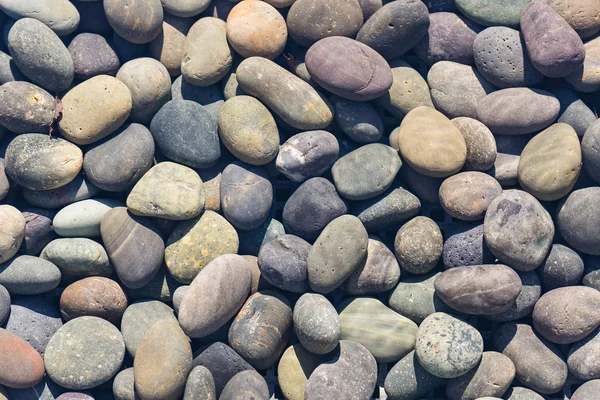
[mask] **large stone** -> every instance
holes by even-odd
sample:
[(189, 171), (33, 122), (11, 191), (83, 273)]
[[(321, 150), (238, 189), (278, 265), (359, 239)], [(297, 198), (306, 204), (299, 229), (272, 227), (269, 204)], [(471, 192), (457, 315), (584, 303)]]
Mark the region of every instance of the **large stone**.
[(401, 268), (413, 274), (423, 274), (429, 272), (437, 266), (441, 259), (443, 251), (443, 239), (441, 231), (438, 225), (432, 219), (422, 216), (418, 216), (403, 225), (397, 232), (394, 242), (394, 249)]
[(506, 2), (500, 3), (494, 0), (456, 0), (455, 2), (458, 9), (467, 17), (482, 25), (489, 26), (497, 26), (495, 25), (517, 27), (520, 22), (521, 12), (531, 0), (510, 0)]
[(219, 398), (221, 400), (242, 400), (246, 399), (267, 400), (269, 399), (269, 389), (265, 380), (257, 371), (247, 370), (238, 373), (226, 384)]
[(557, 210), (557, 225), (561, 235), (570, 246), (577, 250), (590, 255), (600, 255), (600, 227), (596, 223), (600, 209), (597, 204), (600, 204), (600, 188), (596, 187), (590, 187), (582, 189), (575, 190), (560, 203)]
[(122, 316), (128, 305), (127, 298), (125, 293), (118, 283), (111, 279), (103, 277), (89, 277), (78, 281), (66, 287), (60, 297), (60, 309), (62, 317), (67, 321), (83, 316), (95, 316), (106, 320), (116, 325), (120, 323)]
[(337, 312), (331, 303), (323, 296), (319, 294), (307, 293), (299, 298), (294, 307), (293, 314), (293, 322), (295, 333), (303, 348), (315, 354), (326, 354), (332, 351), (339, 343), (341, 331), (340, 322)]
[(129, 305), (123, 315), (121, 322), (121, 332), (123, 336), (127, 351), (132, 358), (135, 358), (136, 353), (143, 339), (148, 331), (156, 324), (161, 325), (161, 324), (168, 325), (169, 321), (176, 322), (177, 320), (173, 313), (173, 309), (162, 302), (154, 300), (144, 300)]
[(307, 260), (311, 245), (304, 240), (296, 236), (287, 234), (274, 239), (265, 244), (260, 250), (258, 257), (258, 263), (261, 273), (261, 277), (274, 286), (280, 289), (297, 293), (304, 293), (308, 290), (307, 269)]
[(481, 172), (464, 172), (450, 177), (445, 180), (440, 187), (439, 195), (441, 204), (445, 211), (453, 217), (461, 220), (472, 221), (479, 220), (483, 218), (491, 202), (502, 193), (502, 188), (498, 182), (491, 176)]
[(43, 89), (30, 83), (21, 81), (4, 83), (0, 88), (0, 102), (4, 105), (0, 111), (0, 124), (14, 133), (45, 133), (49, 132), (50, 127), (54, 120), (56, 107), (56, 101), (52, 95)]
[(55, 231), (59, 236), (68, 237), (99, 237), (101, 234), (101, 222), (106, 213), (112, 209), (123, 205), (120, 201), (107, 198), (98, 198), (94, 199), (90, 199), (70, 204), (60, 210), (55, 216), (53, 220), (53, 227)]
[(26, 231), (26, 222), (24, 216), (17, 208), (9, 205), (0, 205), (0, 219), (2, 222), (0, 225), (0, 263), (5, 262), (12, 258), (18, 251), (24, 239)]
[(299, 342), (287, 348), (281, 357), (277, 369), (278, 383), (286, 399), (291, 400), (304, 400), (305, 392), (305, 387), (309, 377), (312, 373), (326, 358), (312, 353), (306, 350)]
[(42, 22), (52, 29), (58, 36), (65, 36), (73, 32), (78, 26), (80, 22), (80, 15), (74, 4), (66, 0), (48, 0), (34, 1), (28, 0), (24, 1), (18, 0), (2, 0), (0, 3), (0, 9), (7, 15), (14, 19), (28, 18), (34, 18)]
[(8, 290), (11, 295), (33, 295), (47, 292), (57, 287), (61, 279), (61, 274), (59, 269), (52, 263), (37, 257), (24, 255), (15, 257), (7, 262), (0, 264), (0, 285), (2, 285)]
[(149, 42), (159, 35), (162, 27), (163, 15), (163, 8), (160, 0), (133, 0), (126, 3), (119, 0), (107, 0), (103, 2), (105, 15), (114, 31), (126, 40), (136, 44), (143, 44)]
[(25, 341), (14, 334), (4, 329), (0, 328), (0, 384), (10, 388), (28, 388), (36, 385), (43, 379), (44, 373), (44, 362), (39, 354)]

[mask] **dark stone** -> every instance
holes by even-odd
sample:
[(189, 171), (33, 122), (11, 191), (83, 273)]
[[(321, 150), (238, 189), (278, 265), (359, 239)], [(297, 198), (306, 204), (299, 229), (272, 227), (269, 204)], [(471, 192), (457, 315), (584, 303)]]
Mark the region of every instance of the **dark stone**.
[(233, 377), (230, 380), (224, 388), (218, 400), (243, 400), (247, 399), (260, 400), (267, 400), (270, 398), (269, 389), (265, 380), (257, 371), (247, 370), (238, 373)]
[(386, 376), (384, 383), (385, 392), (390, 400), (394, 400), (417, 399), (422, 398), (446, 381), (426, 371), (421, 365), (416, 356), (416, 352), (412, 351), (398, 362), (391, 368)]
[[(580, 98), (572, 89), (554, 89), (552, 92), (560, 102), (560, 110), (557, 122), (565, 123), (571, 126), (576, 132), (579, 137), (583, 137), (586, 132), (593, 124), (597, 119), (593, 111)], [(600, 127), (597, 122), (596, 126)]]
[(72, 40), (68, 47), (69, 52), (73, 60), (74, 65), (75, 77), (80, 80), (86, 80), (97, 75), (108, 75), (115, 76), (120, 66), (120, 63), (117, 55), (112, 47), (103, 36), (92, 33), (81, 33)]
[(595, 182), (600, 183), (600, 120), (595, 120), (586, 130), (581, 143), (581, 148), (583, 160), (583, 167), (588, 176)]
[(89, 199), (99, 193), (100, 189), (95, 186), (81, 174), (65, 185), (52, 190), (42, 191), (36, 191), (23, 188), (23, 196), (27, 202), (33, 206), (48, 209), (57, 209), (78, 201)]
[(96, 2), (76, 1), (74, 4), (78, 11), (80, 16), (80, 21), (76, 32), (84, 32), (93, 33), (101, 35), (110, 35), (112, 32), (112, 28), (109, 23), (104, 12), (103, 5), (101, 2)]
[(239, 244), (239, 248), (238, 253), (240, 254), (258, 256), (261, 248), (269, 242), (285, 234), (285, 230), (282, 223), (273, 218), (268, 218), (265, 222), (255, 229), (247, 231), (243, 230), (238, 230)]
[(540, 297), (542, 292), (541, 283), (540, 279), (536, 271), (530, 271), (526, 272), (517, 272), (522, 282), (522, 288), (513, 305), (506, 311), (502, 313), (487, 316), (488, 320), (504, 322), (518, 320), (529, 315), (532, 311), (537, 301)]
[(171, 89), (171, 94), (172, 100), (188, 100), (193, 101), (201, 105), (212, 114), (215, 119), (218, 119), (219, 111), (225, 101), (222, 88), (219, 84), (203, 87), (191, 85), (181, 75), (173, 83)]
[(584, 263), (580, 256), (573, 250), (568, 247), (558, 244), (553, 244), (547, 257), (543, 264), (538, 269), (541, 276), (541, 280), (545, 291), (547, 291), (565, 286), (574, 286), (579, 284), (584, 272)]
[(139, 44), (133, 43), (120, 36), (117, 32), (114, 32), (112, 36), (112, 42), (116, 52), (122, 64), (137, 58), (149, 57), (150, 53), (148, 44)]
[(283, 235), (265, 244), (261, 249), (258, 256), (258, 264), (260, 268), (261, 277), (274, 286), (280, 289), (296, 293), (305, 293), (308, 289), (307, 266), (307, 260), (311, 245), (303, 239), (293, 235)]
[(484, 228), (483, 224), (467, 223), (469, 224), (459, 224), (455, 225), (444, 242), (443, 261), (445, 268), (451, 268), (463, 266), (474, 265), (490, 264), (494, 262), (495, 258), (488, 248), (484, 240)]
[(423, 202), (428, 203), (439, 203), (439, 189), (445, 178), (437, 178), (424, 175), (418, 172), (407, 163), (404, 163), (399, 174), (401, 178), (412, 192)]
[(582, 189), (575, 190), (563, 200), (559, 204), (557, 211), (557, 225), (560, 233), (567, 243), (576, 250), (592, 255), (600, 255), (600, 225), (596, 223), (600, 214), (600, 187), (590, 187)]
[(421, 207), (421, 203), (416, 196), (403, 188), (399, 187), (374, 198), (359, 203), (353, 208), (352, 213), (358, 217), (368, 231), (376, 231), (395, 226), (398, 226), (417, 215)]
[(370, 103), (364, 102), (356, 102), (342, 98), (334, 95), (331, 100), (335, 110), (335, 121), (345, 134), (353, 140), (359, 143), (371, 143), (379, 141), (383, 133), (384, 128), (382, 118), (374, 107)]
[(57, 237), (52, 225), (52, 220), (56, 214), (54, 211), (36, 208), (26, 208), (21, 211), (26, 221), (25, 236), (19, 250), (19, 253), (34, 256), (39, 255), (43, 248), (49, 243)]
[(54, 119), (56, 105), (54, 97), (42, 88), (27, 82), (16, 81), (4, 83), (0, 88), (0, 103), (4, 105), (0, 110), (0, 124), (15, 133), (48, 133), (51, 125)]
[(131, 0), (126, 3), (116, 0), (107, 0), (103, 2), (105, 15), (109, 23), (116, 33), (132, 43), (141, 44), (148, 43), (161, 33), (162, 28), (163, 16), (163, 8), (160, 0)]

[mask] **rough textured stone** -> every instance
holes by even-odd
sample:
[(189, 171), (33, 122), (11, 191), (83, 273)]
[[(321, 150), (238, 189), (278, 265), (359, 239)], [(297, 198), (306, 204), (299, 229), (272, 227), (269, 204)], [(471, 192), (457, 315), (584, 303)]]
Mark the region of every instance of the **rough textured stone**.
[(490, 130), (482, 123), (473, 118), (465, 117), (460, 117), (450, 120), (460, 131), (465, 141), (467, 148), (467, 154), (464, 166), (464, 170), (479, 171), (488, 171), (493, 167), (497, 156), (497, 150), (496, 141)]
[(442, 234), (439, 227), (432, 219), (423, 216), (419, 216), (414, 218), (402, 226), (397, 232), (394, 243), (395, 254), (399, 262), (401, 268), (413, 274), (424, 274), (436, 267), (441, 259), (443, 251), (443, 241)]
[(0, 285), (2, 285), (8, 290), (11, 295), (33, 295), (47, 292), (57, 287), (60, 282), (61, 276), (60, 270), (56, 266), (50, 262), (37, 257), (24, 255), (15, 257), (7, 262), (0, 264)]
[(506, 311), (502, 313), (487, 316), (487, 318), (493, 321), (498, 321), (502, 322), (518, 320), (529, 315), (532, 311), (537, 301), (540, 297), (542, 292), (541, 282), (536, 271), (529, 271), (527, 272), (518, 272), (520, 278), (522, 283), (522, 288), (513, 305)]
[(585, 0), (551, 0), (547, 2), (560, 16), (564, 18), (575, 31), (584, 39), (594, 36), (600, 29), (600, 3), (596, 0), (589, 1)]
[(8, 16), (14, 19), (29, 18), (34, 18), (42, 22), (53, 30), (59, 36), (64, 36), (73, 32), (78, 26), (80, 22), (80, 16), (74, 4), (66, 0), (51, 0), (31, 1), (9, 0), (4, 0), (0, 2), (0, 9)]
[(186, 400), (216, 400), (215, 384), (210, 370), (203, 366), (197, 366), (192, 370), (187, 378), (183, 399)]
[(98, 237), (101, 233), (101, 222), (106, 213), (112, 209), (123, 205), (118, 200), (97, 198), (95, 199), (90, 199), (70, 204), (60, 210), (55, 216), (53, 220), (53, 226), (55, 231), (59, 236), (68, 237)]
[(258, 262), (262, 278), (276, 287), (283, 290), (298, 293), (302, 293), (306, 292), (308, 288), (307, 273), (307, 259), (311, 247), (309, 243), (299, 237), (292, 235), (283, 235), (268, 242), (261, 248), (258, 257)]
[(0, 263), (5, 262), (12, 258), (18, 251), (24, 239), (26, 231), (26, 221), (22, 213), (16, 208), (10, 205), (0, 205), (0, 220), (3, 222), (0, 226)]
[(500, 3), (494, 0), (455, 0), (456, 7), (467, 17), (482, 25), (489, 26), (501, 25), (502, 26), (511, 26), (515, 27), (519, 25), (522, 11), (531, 0), (510, 0), (506, 2)]
[(93, 33), (79, 33), (71, 42), (68, 47), (69, 52), (73, 60), (74, 68), (75, 78), (82, 81), (98, 75), (108, 75), (115, 76), (120, 66), (120, 61), (115, 51), (109, 42), (103, 36)]
[(483, 224), (472, 223), (456, 225), (454, 229), (450, 230), (444, 242), (443, 256), (443, 263), (446, 269), (463, 266), (472, 265), (492, 264), (496, 260), (487, 247), (484, 241), (484, 228)]
[(439, 193), (440, 203), (446, 212), (455, 218), (462, 220), (470, 221), (479, 220), (483, 218), (490, 203), (498, 196), (502, 193), (502, 188), (498, 182), (492, 177), (481, 172), (463, 172), (448, 178), (441, 184)]
[(522, 34), (530, 57), (534, 67), (543, 74), (552, 78), (558, 78), (565, 77), (578, 69), (583, 65), (585, 54), (582, 40), (575, 31), (553, 8), (544, 2), (533, 1), (523, 10), (520, 21)]
[(537, 268), (544, 260), (550, 249), (555, 231), (551, 216), (548, 213), (534, 197), (527, 193), (519, 190), (510, 190), (495, 198), (489, 206), (484, 221), (484, 238), (491, 252), (507, 265), (519, 271), (528, 271)]
[(34, 206), (49, 209), (54, 209), (62, 207), (75, 202), (91, 198), (100, 192), (100, 189), (95, 186), (88, 180), (81, 175), (77, 175), (73, 180), (65, 185), (52, 190), (44, 190), (40, 191), (23, 188), (23, 196), (28, 203)]
[(0, 384), (12, 388), (26, 388), (37, 385), (43, 379), (44, 373), (44, 362), (39, 354), (28, 344), (23, 340), (14, 334), (4, 329), (0, 328)]
[(242, 400), (246, 399), (267, 400), (269, 399), (269, 390), (266, 382), (262, 375), (255, 371), (247, 370), (238, 373), (226, 384), (219, 398), (221, 400)]
[(416, 335), (415, 348), (418, 360), (425, 370), (434, 375), (443, 378), (455, 378), (465, 374), (478, 364), (483, 352), (483, 340), (480, 333), (476, 329), (464, 322), (447, 314), (438, 312), (430, 315), (422, 322)]
[(333, 96), (331, 100), (335, 110), (335, 121), (346, 135), (351, 139), (359, 143), (371, 143), (376, 142), (381, 138), (384, 129), (382, 118), (372, 104), (365, 102), (357, 102), (341, 98), (337, 96)]
[(80, 390), (92, 388), (110, 380), (118, 371), (123, 361), (125, 350), (123, 338), (117, 328), (109, 322), (96, 317), (80, 317), (68, 322), (57, 331), (48, 343), (44, 357), (46, 371), (50, 378), (61, 386), (69, 389)]
[(134, 358), (141, 343), (146, 334), (154, 325), (163, 321), (177, 321), (171, 308), (162, 302), (154, 300), (145, 300), (129, 305), (123, 315), (121, 322), (121, 330), (128, 353)]
[(113, 324), (118, 325), (124, 312), (128, 305), (126, 295), (122, 288), (113, 280), (103, 277), (89, 277), (78, 281), (66, 287), (60, 297), (60, 310), (65, 322), (81, 316), (94, 316), (107, 320)]
[(339, 318), (337, 312), (331, 303), (323, 296), (319, 294), (306, 293), (299, 298), (294, 307), (293, 314), (294, 330), (303, 348), (315, 354), (326, 354), (332, 351), (339, 343), (341, 331)]
[(56, 107), (56, 102), (53, 96), (42, 88), (27, 82), (20, 81), (4, 83), (0, 88), (0, 101), (4, 105), (0, 111), (0, 124), (14, 133), (47, 133), (53, 121)]
[(100, 229), (103, 242), (109, 258), (121, 281), (127, 288), (137, 289), (147, 285), (158, 272), (164, 257), (164, 242), (158, 230), (153, 221), (132, 215), (123, 207), (116, 207), (107, 212), (102, 219)]
[(416, 356), (416, 352), (412, 351), (399, 361), (391, 368), (386, 376), (384, 383), (385, 392), (390, 400), (415, 400), (423, 397), (445, 381), (443, 379), (431, 374), (421, 366)]
[(395, 287), (399, 280), (400, 276), (400, 267), (392, 251), (385, 246), (382, 242), (374, 238), (368, 238), (367, 256), (361, 264), (343, 284), (343, 289), (350, 294), (355, 295), (359, 295), (383, 293)]
[(44, 247), (40, 255), (40, 258), (50, 261), (59, 268), (63, 279), (68, 280), (74, 280), (94, 276), (100, 276), (109, 277), (114, 271), (107, 254), (102, 245), (93, 240), (85, 238), (62, 238), (53, 240)]
[(584, 263), (580, 256), (574, 250), (560, 244), (553, 244), (547, 258), (539, 268), (539, 271), (544, 288), (546, 291), (565, 286), (574, 286), (579, 284), (584, 272)]
[(163, 18), (163, 8), (160, 0), (134, 0), (124, 3), (118, 0), (108, 0), (103, 2), (105, 13), (109, 23), (116, 33), (128, 41), (137, 44), (141, 44), (149, 42), (158, 36), (161, 30)]
[(600, 209), (597, 205), (599, 201), (600, 188), (596, 187), (591, 187), (573, 191), (570, 195), (560, 203), (557, 212), (557, 225), (560, 232), (565, 241), (575, 249), (584, 253), (594, 255), (600, 255), (600, 227), (595, 222)]

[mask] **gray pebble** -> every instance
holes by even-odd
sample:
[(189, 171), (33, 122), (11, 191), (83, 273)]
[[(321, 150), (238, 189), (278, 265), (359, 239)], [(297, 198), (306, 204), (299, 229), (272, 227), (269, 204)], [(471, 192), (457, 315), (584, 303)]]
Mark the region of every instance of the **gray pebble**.
[(261, 249), (258, 256), (258, 261), (262, 278), (276, 287), (280, 289), (296, 293), (304, 293), (308, 290), (307, 269), (307, 260), (311, 245), (304, 240), (296, 236), (287, 234), (279, 237), (265, 244)]
[(359, 143), (371, 143), (379, 141), (383, 133), (384, 128), (382, 119), (378, 112), (370, 103), (364, 102), (357, 102), (334, 96), (331, 100), (335, 110), (335, 121), (345, 134), (353, 140)]
[(162, 26), (163, 16), (163, 8), (160, 0), (144, 0), (146, 1), (135, 0), (124, 3), (118, 0), (107, 0), (103, 2), (105, 15), (109, 23), (116, 33), (121, 36), (126, 40), (136, 44), (141, 44), (148, 43), (160, 34)]
[(134, 382), (133, 367), (122, 370), (114, 377), (112, 388), (114, 396), (116, 400), (137, 400), (138, 398), (135, 392)]
[(43, 191), (36, 191), (24, 188), (23, 191), (23, 196), (28, 203), (36, 207), (51, 209), (57, 209), (72, 203), (88, 199), (95, 196), (100, 192), (99, 188), (95, 186), (87, 179), (82, 175), (77, 175), (72, 181), (65, 185), (55, 189)]
[(571, 126), (576, 132), (579, 137), (583, 137), (586, 132), (597, 119), (594, 113), (579, 97), (573, 90), (567, 89), (556, 89), (551, 92), (556, 96), (560, 103), (560, 112), (557, 122), (565, 123)]
[(173, 100), (188, 100), (193, 101), (203, 106), (216, 119), (218, 119), (219, 110), (225, 102), (223, 91), (220, 85), (217, 84), (205, 87), (195, 86), (189, 83), (180, 75), (173, 83), (171, 87), (171, 96)]
[(74, 280), (94, 276), (100, 276), (109, 277), (114, 271), (107, 254), (102, 245), (95, 241), (85, 238), (64, 238), (54, 240), (44, 247), (39, 257), (54, 263), (61, 270), (62, 278), (68, 280)]
[(249, 231), (242, 230), (238, 230), (239, 244), (238, 254), (242, 254), (258, 256), (261, 248), (270, 241), (282, 236), (286, 234), (283, 224), (274, 218), (267, 218), (267, 220), (257, 228)]
[(583, 160), (583, 168), (589, 177), (596, 182), (600, 182), (600, 120), (595, 120), (586, 130), (581, 143), (581, 148)]
[(216, 392), (214, 380), (210, 371), (205, 366), (196, 366), (188, 375), (184, 393), (183, 400), (216, 400)]
[(398, 362), (391, 368), (386, 376), (384, 384), (385, 392), (390, 400), (414, 400), (422, 398), (442, 384), (445, 380), (431, 374), (421, 366), (416, 356), (416, 352), (412, 351)]
[(124, 312), (121, 322), (121, 330), (128, 353), (134, 358), (138, 348), (148, 330), (155, 324), (163, 320), (176, 321), (176, 319), (171, 308), (162, 302), (154, 300), (146, 300), (131, 304)]
[(299, 298), (293, 310), (293, 316), (294, 328), (296, 335), (303, 346), (312, 353), (317, 354), (326, 354), (333, 350), (339, 343), (341, 331), (339, 318), (337, 312), (333, 306), (323, 295), (310, 293), (306, 293)]
[(224, 388), (218, 400), (242, 400), (246, 399), (261, 400), (269, 400), (269, 390), (266, 381), (257, 371), (247, 370), (238, 373), (233, 377), (231, 379)]
[(531, 271), (523, 272), (519, 271), (518, 274), (522, 283), (522, 288), (513, 305), (506, 311), (502, 313), (487, 316), (487, 318), (493, 321), (505, 322), (518, 320), (531, 314), (536, 303), (540, 297), (542, 292), (541, 281), (536, 271)]
[(573, 191), (563, 200), (559, 204), (557, 211), (557, 223), (560, 233), (567, 243), (576, 250), (592, 255), (600, 255), (600, 226), (594, 222), (597, 218), (600, 209), (598, 205), (600, 201), (600, 188), (596, 187), (591, 187)]
[(465, 141), (467, 148), (467, 154), (465, 164), (463, 168), (468, 171), (487, 171), (493, 168), (497, 155), (497, 150), (496, 141), (491, 131), (482, 123), (473, 118), (465, 117), (460, 117), (450, 120), (457, 127), (458, 127)]
[(374, 198), (359, 203), (353, 208), (352, 213), (358, 217), (368, 231), (375, 231), (399, 225), (419, 214), (421, 203), (418, 197), (401, 187), (399, 187)]
[(539, 268), (539, 271), (544, 290), (547, 291), (565, 286), (574, 286), (579, 284), (584, 272), (584, 263), (580, 256), (573, 250), (566, 246), (558, 244), (553, 244), (547, 258)]
[(57, 235), (54, 231), (52, 221), (56, 213), (54, 211), (36, 208), (24, 208), (22, 213), (26, 223), (25, 230), (25, 236), (19, 250), (20, 253), (34, 256), (39, 254), (45, 246), (57, 237)]
[(572, 344), (569, 350), (567, 361), (569, 372), (579, 379), (585, 380), (596, 379), (600, 379), (600, 363), (598, 362), (600, 355), (600, 328), (597, 328), (585, 338)]
[(53, 219), (53, 226), (55, 231), (59, 236), (66, 237), (89, 237), (91, 238), (100, 236), (101, 232), (101, 222), (105, 214), (110, 210), (116, 207), (123, 206), (122, 202), (107, 198), (98, 198), (94, 199), (90, 199), (70, 204), (60, 210)]
[(0, 265), (0, 284), (4, 286), (12, 295), (31, 295), (45, 293), (57, 287), (61, 279), (61, 274), (59, 269), (52, 263), (37, 257), (22, 255), (11, 259), (7, 262)]

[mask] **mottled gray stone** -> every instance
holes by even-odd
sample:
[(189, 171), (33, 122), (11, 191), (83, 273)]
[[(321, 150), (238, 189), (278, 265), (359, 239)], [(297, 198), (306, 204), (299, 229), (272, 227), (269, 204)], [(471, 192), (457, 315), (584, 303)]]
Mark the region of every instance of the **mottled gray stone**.
[(600, 379), (600, 365), (598, 362), (600, 355), (600, 328), (596, 328), (593, 332), (583, 339), (572, 344), (569, 351), (567, 362), (569, 372), (579, 379), (585, 380), (596, 379)]
[(217, 400), (216, 395), (215, 383), (210, 370), (203, 366), (196, 366), (188, 375), (184, 393), (183, 400)]
[(397, 232), (394, 242), (394, 250), (397, 258), (402, 269), (414, 274), (423, 274), (428, 272), (435, 268), (441, 259), (443, 251), (443, 239), (441, 231), (436, 222), (427, 217), (421, 216), (417, 216), (403, 225)]
[(353, 208), (352, 213), (358, 217), (368, 231), (375, 231), (393, 226), (397, 226), (417, 215), (421, 207), (421, 203), (418, 197), (403, 188), (399, 187), (372, 199), (359, 203)]
[(293, 312), (293, 316), (294, 328), (296, 335), (301, 343), (306, 349), (315, 354), (325, 354), (330, 352), (338, 345), (341, 333), (340, 322), (337, 312), (331, 303), (323, 296), (319, 294), (306, 293), (299, 298), (294, 307)]
[(54, 211), (37, 208), (26, 208), (21, 211), (26, 221), (25, 236), (19, 250), (20, 253), (34, 256), (39, 254), (45, 246), (57, 237), (57, 235), (54, 231), (52, 221), (56, 213)]
[(299, 237), (292, 235), (284, 235), (267, 242), (261, 249), (258, 255), (258, 262), (262, 278), (277, 288), (288, 291), (298, 293), (302, 293), (306, 292), (308, 288), (307, 271), (307, 259), (311, 247), (309, 243)]
[(531, 0), (511, 0), (507, 2), (500, 3), (495, 0), (455, 0), (456, 6), (464, 15), (480, 24), (487, 26), (496, 26), (496, 25), (517, 27), (520, 22), (521, 12)]
[(335, 110), (335, 120), (338, 125), (347, 136), (358, 143), (371, 143), (379, 141), (383, 133), (384, 128), (382, 119), (378, 112), (370, 103), (364, 102), (357, 102), (334, 96), (331, 100)]
[(390, 400), (415, 400), (423, 397), (444, 383), (444, 379), (438, 377), (429, 373), (419, 362), (415, 351), (412, 351), (399, 361), (391, 368), (386, 376), (384, 383), (385, 392)]
[(48, 133), (55, 116), (56, 102), (55, 98), (49, 93), (43, 89), (33, 84), (21, 81), (4, 83), (0, 88), (0, 102), (4, 105), (0, 111), (0, 124), (9, 130), (15, 133)]
[(487, 316), (487, 318), (493, 321), (505, 322), (518, 320), (530, 314), (541, 295), (542, 291), (540, 279), (536, 271), (523, 272), (519, 271), (518, 274), (522, 283), (522, 288), (513, 305), (506, 311), (502, 313)]
[(0, 324), (2, 326), (8, 317), (11, 310), (11, 299), (10, 294), (4, 286), (0, 285)]
[(116, 400), (138, 400), (138, 396), (135, 392), (134, 382), (133, 367), (122, 370), (114, 377), (112, 388), (114, 396)]
[(57, 287), (60, 282), (61, 276), (60, 270), (52, 263), (37, 257), (24, 255), (18, 256), (5, 263), (0, 264), (0, 284), (4, 286), (12, 295), (31, 295), (45, 293)]
[(23, 188), (23, 196), (28, 203), (37, 207), (49, 209), (56, 209), (78, 201), (89, 199), (99, 193), (100, 189), (92, 184), (89, 180), (83, 177), (83, 175), (79, 175), (66, 185), (50, 190), (40, 191)]
[(128, 41), (137, 44), (142, 44), (147, 43), (154, 39), (161, 32), (163, 17), (163, 8), (160, 0), (135, 0), (124, 3), (118, 0), (107, 0), (103, 2), (105, 13), (109, 23), (116, 33)]
[(54, 240), (44, 247), (40, 255), (40, 257), (53, 263), (60, 269), (63, 279), (70, 280), (83, 278), (91, 276), (100, 276), (109, 277), (114, 271), (112, 266), (109, 261), (108, 256), (102, 245), (95, 241), (85, 238), (64, 238)]

